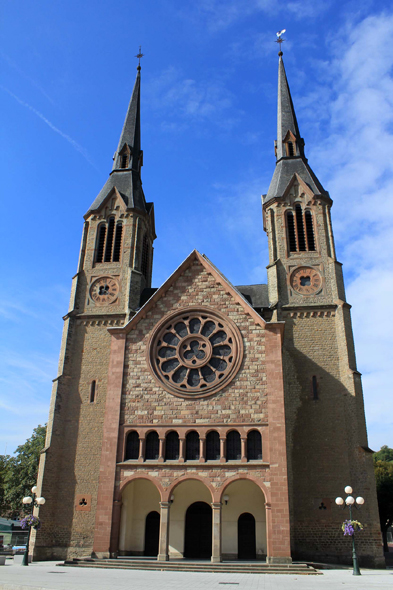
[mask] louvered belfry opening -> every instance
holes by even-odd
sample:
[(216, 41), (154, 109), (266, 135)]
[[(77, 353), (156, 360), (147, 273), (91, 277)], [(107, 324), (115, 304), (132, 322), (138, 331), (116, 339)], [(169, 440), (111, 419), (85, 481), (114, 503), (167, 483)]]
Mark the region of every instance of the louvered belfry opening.
[(119, 262), (121, 257), (121, 251), (123, 231), (123, 225), (121, 221), (118, 221), (115, 228), (115, 218), (111, 217), (107, 223), (102, 223), (98, 228), (97, 234), (96, 253), (95, 263), (110, 262)]
[(316, 251), (316, 246), (313, 222), (313, 216), (311, 211), (307, 209), (304, 213), (301, 205), (297, 204), (295, 207), (295, 214), (291, 210), (286, 213), (287, 226), (288, 248), (289, 252)]
[(143, 238), (142, 246), (141, 265), (141, 271), (146, 280), (147, 279), (149, 267), (149, 246), (147, 234), (145, 234)]
[(306, 233), (307, 237), (308, 249), (310, 251), (315, 251), (315, 243), (313, 225), (312, 215), (310, 211), (308, 209), (305, 213)]
[(105, 244), (106, 232), (106, 224), (102, 224), (99, 226), (98, 233), (98, 238), (97, 249), (96, 262), (100, 262), (99, 263), (103, 261), (103, 257)]
[(121, 245), (122, 237), (122, 232), (123, 228), (121, 222), (118, 222), (116, 226), (116, 230), (114, 246), (113, 253), (113, 262), (119, 262), (120, 258)]

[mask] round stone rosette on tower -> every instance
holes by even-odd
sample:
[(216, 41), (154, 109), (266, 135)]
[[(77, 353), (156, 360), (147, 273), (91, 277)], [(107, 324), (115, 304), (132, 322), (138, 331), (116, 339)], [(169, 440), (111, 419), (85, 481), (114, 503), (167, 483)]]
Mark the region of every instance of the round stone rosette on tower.
[(157, 381), (169, 392), (176, 396), (186, 398), (199, 398), (212, 395), (222, 389), (234, 378), (240, 367), (243, 357), (243, 344), (240, 332), (236, 325), (228, 318), (216, 311), (208, 308), (188, 308), (174, 311), (157, 324), (151, 336), (147, 351), (150, 370)]

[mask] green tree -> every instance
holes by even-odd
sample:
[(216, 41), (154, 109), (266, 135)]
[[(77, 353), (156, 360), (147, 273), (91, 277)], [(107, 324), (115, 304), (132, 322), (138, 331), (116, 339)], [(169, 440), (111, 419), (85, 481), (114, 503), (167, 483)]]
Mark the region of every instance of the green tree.
[(27, 495), (31, 495), (31, 487), (35, 484), (37, 480), (39, 459), (41, 450), (45, 447), (46, 426), (39, 425), (33, 432), (32, 436), (22, 445), (18, 446), (14, 456), (2, 456), (2, 463), (0, 460), (0, 483), (2, 499), (1, 507), (3, 516), (14, 518), (23, 514), (22, 498)]
[(393, 461), (393, 449), (388, 447), (387, 445), (383, 445), (379, 451), (373, 454), (373, 459), (375, 464), (378, 461)]
[[(377, 493), (380, 521), (382, 535), (383, 537), (384, 551), (388, 553), (387, 534), (388, 528), (393, 525), (393, 449), (391, 449), (385, 445), (381, 449), (380, 451), (374, 454), (374, 466), (377, 489)], [(391, 459), (386, 459), (382, 460), (378, 457), (391, 457)]]

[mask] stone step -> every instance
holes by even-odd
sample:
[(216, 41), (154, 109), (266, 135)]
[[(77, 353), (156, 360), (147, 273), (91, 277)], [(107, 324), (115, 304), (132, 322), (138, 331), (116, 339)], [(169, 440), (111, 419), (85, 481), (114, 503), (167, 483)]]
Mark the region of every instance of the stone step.
[(309, 575), (317, 575), (320, 573), (316, 569), (305, 564), (280, 564), (250, 563), (246, 562), (238, 563), (229, 563), (223, 562), (215, 564), (211, 563), (185, 562), (162, 562), (145, 560), (129, 559), (99, 559), (88, 558), (80, 559), (66, 560), (62, 565), (68, 567), (88, 567), (114, 569), (147, 570), (150, 571), (180, 571), (187, 572), (224, 573), (242, 573), (265, 574), (286, 574)]

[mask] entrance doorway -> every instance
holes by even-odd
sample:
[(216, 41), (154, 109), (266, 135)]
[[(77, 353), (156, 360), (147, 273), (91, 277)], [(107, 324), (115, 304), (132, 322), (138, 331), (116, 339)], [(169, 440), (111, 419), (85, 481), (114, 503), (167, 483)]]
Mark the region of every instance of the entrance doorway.
[(158, 556), (159, 540), (160, 518), (159, 513), (155, 511), (151, 511), (146, 517), (145, 526), (145, 535), (144, 556)]
[(212, 552), (212, 509), (206, 502), (195, 502), (189, 506), (186, 512), (185, 527), (185, 534), (184, 557), (200, 559), (210, 559)]
[(253, 515), (249, 513), (242, 513), (238, 520), (238, 559), (245, 559), (256, 560), (256, 538), (255, 519)]

